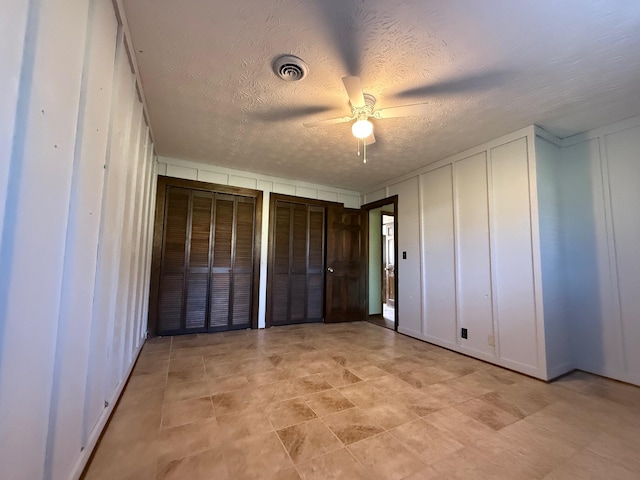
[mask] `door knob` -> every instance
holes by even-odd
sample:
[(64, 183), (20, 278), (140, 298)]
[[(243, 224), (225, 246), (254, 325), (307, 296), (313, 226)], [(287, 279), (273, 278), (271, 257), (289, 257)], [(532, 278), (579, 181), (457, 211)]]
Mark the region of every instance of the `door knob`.
[(328, 267), (327, 270), (329, 273), (333, 273), (334, 271), (335, 270), (331, 267)]

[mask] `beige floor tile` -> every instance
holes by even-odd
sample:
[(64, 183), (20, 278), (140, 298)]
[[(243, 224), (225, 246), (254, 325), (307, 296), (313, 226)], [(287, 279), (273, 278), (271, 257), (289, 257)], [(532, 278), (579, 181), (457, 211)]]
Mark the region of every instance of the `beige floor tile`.
[(362, 411), (376, 419), (376, 423), (388, 430), (409, 422), (418, 418), (418, 415), (401, 403), (391, 400), (389, 401), (381, 402), (366, 406), (361, 407)]
[(274, 429), (266, 414), (260, 411), (251, 412), (235, 415), (225, 415), (216, 417), (217, 423), (220, 430), (228, 441), (237, 441), (242, 440), (252, 435), (274, 431)]
[(456, 441), (466, 446), (475, 443), (477, 440), (492, 434), (494, 430), (466, 415), (452, 407), (450, 407), (436, 412), (424, 417), (424, 420), (447, 434)]
[(270, 432), (251, 436), (240, 441), (226, 443), (223, 448), (229, 471), (230, 477), (235, 480), (272, 479), (280, 476), (288, 469), (293, 465), (291, 460), (275, 432)]
[(132, 372), (132, 376), (155, 374), (165, 374), (168, 372), (169, 360), (153, 361), (146, 361), (140, 358), (136, 363), (134, 368)]
[(138, 361), (142, 363), (157, 363), (168, 360), (170, 357), (170, 350), (155, 351), (151, 352), (143, 350), (139, 357)]
[(598, 455), (588, 450), (579, 453), (555, 469), (543, 479), (548, 480), (638, 480), (638, 472), (633, 472), (609, 459)]
[(331, 451), (342, 448), (343, 444), (338, 439), (326, 426), (320, 419), (314, 419), (309, 421), (278, 430), (277, 433), (281, 441), (294, 463), (301, 463), (323, 455)]
[(485, 395), (479, 398), (519, 418), (524, 418), (550, 405), (554, 402), (553, 396), (515, 384)]
[(165, 388), (148, 388), (136, 390), (130, 390), (127, 388), (117, 406), (117, 408), (120, 413), (127, 412), (137, 412), (144, 411), (155, 406), (162, 405), (164, 398)]
[(375, 387), (367, 382), (360, 382), (355, 384), (343, 387), (337, 389), (340, 393), (352, 403), (357, 406), (364, 406), (383, 401), (388, 400), (388, 392), (385, 392), (380, 389)]
[(205, 374), (204, 369), (197, 369), (191, 370), (170, 371), (167, 376), (166, 381), (166, 386), (171, 386), (179, 384), (191, 383), (205, 380)]
[(202, 356), (202, 348), (198, 346), (199, 347), (191, 347), (176, 349), (171, 350), (169, 358), (172, 360), (180, 358), (195, 357)]
[(242, 374), (242, 369), (240, 364), (233, 362), (223, 362), (217, 358), (212, 358), (204, 357), (205, 373), (208, 378), (214, 378), (234, 374)]
[(360, 408), (356, 407), (323, 417), (324, 422), (345, 445), (348, 445), (383, 432), (385, 430), (377, 423), (376, 419), (362, 411)]
[(621, 439), (608, 434), (601, 434), (592, 442), (588, 445), (587, 450), (628, 470), (635, 473), (640, 477), (640, 432), (636, 430), (635, 442)]
[(457, 376), (438, 366), (433, 366), (429, 367), (425, 367), (407, 372), (398, 373), (397, 377), (415, 388), (422, 388), (430, 385), (448, 380)]
[(479, 398), (476, 398), (460, 404), (454, 405), (456, 409), (477, 421), (495, 430), (499, 430), (502, 428), (519, 420), (520, 418)]
[(226, 376), (218, 377), (209, 381), (209, 392), (212, 396), (217, 394), (236, 390), (250, 386), (249, 382), (244, 374), (233, 374)]
[(404, 392), (392, 397), (394, 401), (397, 401), (412, 411), (417, 415), (422, 417), (433, 413), (448, 407), (451, 404), (446, 400), (437, 396), (431, 395), (422, 391), (422, 389), (418, 389), (412, 391)]
[(344, 368), (334, 368), (334, 369), (320, 373), (320, 377), (327, 382), (333, 387), (339, 387), (360, 382), (362, 381), (361, 379), (349, 370)]
[(168, 428), (178, 426), (203, 420), (205, 419), (214, 418), (214, 412), (211, 397), (203, 397), (199, 398), (176, 402), (168, 403), (163, 406), (162, 417), (162, 428)]
[(196, 357), (175, 358), (170, 360), (169, 365), (169, 372), (184, 370), (194, 371), (197, 370), (202, 370), (204, 373), (204, 364), (202, 356), (194, 356)]
[(165, 388), (167, 383), (167, 373), (160, 373), (158, 374), (132, 375), (126, 387), (128, 391), (133, 391), (152, 388)]
[(389, 373), (376, 366), (368, 363), (358, 364), (349, 367), (350, 371), (363, 380), (367, 380), (382, 376), (384, 376)]
[(304, 397), (305, 402), (313, 409), (317, 416), (322, 416), (354, 407), (355, 405), (336, 389), (333, 389), (309, 395)]
[(221, 449), (214, 448), (169, 462), (158, 469), (157, 480), (206, 480), (213, 479), (225, 480), (230, 478), (225, 460)]
[(236, 415), (256, 410), (260, 405), (260, 403), (254, 392), (252, 387), (250, 387), (223, 393), (212, 396), (213, 403), (216, 416), (227, 415)]
[(286, 377), (283, 373), (278, 370), (274, 368), (266, 371), (254, 373), (250, 373), (244, 374), (250, 385), (253, 385), (257, 386), (270, 384), (282, 381), (286, 379)]
[(305, 395), (331, 389), (332, 387), (329, 383), (316, 374), (308, 375), (290, 381), (296, 395)]
[[(577, 371), (549, 384), (362, 322), (345, 324), (319, 324), (153, 339), (146, 342), (122, 397), (86, 471), (85, 478), (91, 480), (174, 478), (252, 478), (285, 480), (308, 479), (382, 479), (400, 477), (411, 480), (518, 479), (640, 479), (640, 388)], [(418, 459), (424, 466), (406, 467), (404, 459)], [(344, 444), (357, 453), (366, 467), (356, 460)]]
[(280, 429), (292, 425), (307, 421), (317, 417), (313, 410), (308, 406), (302, 398), (287, 400), (267, 406), (265, 410), (268, 417), (275, 429)]
[(297, 469), (302, 480), (371, 480), (372, 474), (363, 467), (351, 454), (345, 447), (308, 462), (298, 465)]
[(421, 419), (418, 419), (393, 429), (389, 433), (406, 447), (417, 455), (423, 463), (430, 464), (435, 462), (464, 447), (463, 445), (455, 440), (446, 433)]
[(432, 384), (425, 387), (421, 388), (422, 393), (440, 400), (443, 404), (448, 406), (464, 402), (473, 398), (475, 396), (464, 390), (442, 382), (440, 383)]
[(202, 421), (164, 429), (160, 432), (158, 450), (158, 465), (162, 466), (172, 461), (180, 459), (180, 458), (214, 448), (220, 448), (226, 436), (217, 425), (215, 419), (208, 419)]
[(397, 442), (397, 440), (388, 433), (384, 433), (363, 440), (353, 444), (348, 447), (349, 450), (359, 462), (371, 471), (376, 473), (378, 477), (390, 480), (399, 480), (418, 471), (422, 470), (425, 466), (417, 457), (402, 445)]
[(209, 381), (199, 381), (187, 383), (180, 383), (168, 385), (164, 392), (164, 403), (168, 403), (203, 397), (204, 396), (210, 396), (210, 388)]

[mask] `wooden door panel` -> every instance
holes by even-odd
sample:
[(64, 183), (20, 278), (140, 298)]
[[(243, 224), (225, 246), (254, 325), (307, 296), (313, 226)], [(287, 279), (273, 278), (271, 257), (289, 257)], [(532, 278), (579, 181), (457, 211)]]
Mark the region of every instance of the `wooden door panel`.
[(228, 330), (229, 314), (231, 282), (231, 275), (228, 273), (213, 273), (211, 276), (210, 301), (209, 322), (209, 330), (213, 331)]
[(362, 279), (363, 268), (362, 215), (360, 210), (348, 209), (337, 207), (329, 207), (327, 221), (327, 265), (329, 272), (326, 277), (326, 297), (325, 322), (355, 321), (364, 319), (364, 283)]
[(251, 298), (252, 294), (251, 283), (251, 273), (240, 273), (234, 272), (233, 291), (233, 312), (231, 322), (231, 326), (234, 328), (248, 328), (250, 323), (251, 309)]
[(289, 295), (289, 272), (284, 273), (276, 273), (272, 275), (271, 295), (272, 309), (271, 307), (272, 325), (282, 325), (286, 324), (289, 317), (289, 303), (288, 299)]
[(320, 207), (276, 200), (272, 210), (272, 229), (270, 255), (269, 309), (268, 324), (277, 325), (323, 320), (325, 220), (324, 207)]
[(173, 334), (225, 330), (250, 327), (256, 314), (253, 304), (254, 294), (256, 221), (256, 198), (181, 187), (167, 186), (163, 195), (162, 241), (159, 245), (156, 304), (154, 309), (157, 334)]
[(187, 281), (187, 294), (185, 312), (185, 329), (192, 330), (196, 329), (200, 331), (204, 330), (206, 326), (207, 300), (207, 293), (209, 278), (208, 272), (194, 273), (190, 272)]

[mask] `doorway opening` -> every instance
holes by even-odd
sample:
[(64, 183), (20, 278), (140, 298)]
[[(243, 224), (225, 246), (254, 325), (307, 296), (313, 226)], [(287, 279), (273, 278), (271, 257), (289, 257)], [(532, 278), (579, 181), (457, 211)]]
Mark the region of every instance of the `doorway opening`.
[(397, 196), (366, 205), (362, 207), (366, 214), (368, 230), (367, 240), (368, 252), (366, 275), (367, 285), (367, 320), (377, 325), (397, 331), (397, 268), (396, 264), (397, 254)]

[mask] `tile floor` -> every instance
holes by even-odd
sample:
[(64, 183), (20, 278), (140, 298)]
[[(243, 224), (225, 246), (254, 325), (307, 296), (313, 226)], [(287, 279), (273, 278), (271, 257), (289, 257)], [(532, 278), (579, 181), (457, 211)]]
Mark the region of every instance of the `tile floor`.
[(315, 324), (204, 335), (152, 339), (145, 346), (122, 398), (86, 472), (85, 479), (216, 479), (370, 479), (580, 479), (640, 479), (640, 388), (577, 372), (548, 384), (410, 338), (365, 322), (331, 325)]

